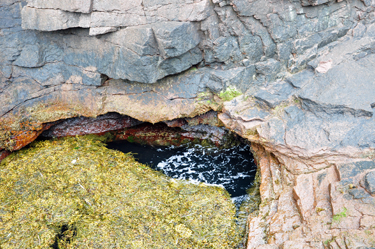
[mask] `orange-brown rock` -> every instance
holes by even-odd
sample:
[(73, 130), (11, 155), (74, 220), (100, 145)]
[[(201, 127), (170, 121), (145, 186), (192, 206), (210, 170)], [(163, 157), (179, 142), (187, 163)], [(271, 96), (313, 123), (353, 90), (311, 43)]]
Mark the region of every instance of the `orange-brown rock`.
[(137, 126), (118, 131), (115, 136), (115, 140), (126, 140), (133, 142), (141, 143), (158, 146), (168, 146), (172, 145), (179, 146), (190, 142), (199, 143), (205, 140), (209, 143), (218, 146), (222, 146), (226, 141), (227, 132), (220, 128), (215, 127), (201, 126), (184, 126), (182, 129), (178, 127), (169, 127), (163, 123), (158, 123), (154, 125), (147, 123)]
[(55, 125), (48, 130), (43, 133), (42, 136), (47, 137), (60, 137), (81, 135), (92, 134), (103, 134), (110, 131), (114, 131), (119, 130), (137, 125), (143, 123), (130, 117), (122, 115), (115, 113), (109, 113), (104, 115), (101, 115), (95, 118), (85, 117), (80, 117), (68, 119), (61, 122)]
[(0, 153), (0, 162), (4, 159), (11, 154), (11, 152), (6, 150), (1, 150)]

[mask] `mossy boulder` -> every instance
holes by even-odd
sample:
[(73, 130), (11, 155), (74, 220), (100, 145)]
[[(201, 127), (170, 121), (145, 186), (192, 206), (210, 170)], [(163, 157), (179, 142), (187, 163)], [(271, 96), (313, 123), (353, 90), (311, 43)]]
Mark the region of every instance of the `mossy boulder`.
[(229, 194), (222, 188), (204, 185), (196, 185), (181, 181), (174, 180), (135, 161), (132, 155), (108, 149), (97, 137), (88, 136), (84, 137), (72, 137), (59, 140), (36, 142), (28, 148), (11, 155), (0, 164), (0, 248), (158, 248), (234, 248), (240, 240), (235, 219), (235, 207), (232, 203)]

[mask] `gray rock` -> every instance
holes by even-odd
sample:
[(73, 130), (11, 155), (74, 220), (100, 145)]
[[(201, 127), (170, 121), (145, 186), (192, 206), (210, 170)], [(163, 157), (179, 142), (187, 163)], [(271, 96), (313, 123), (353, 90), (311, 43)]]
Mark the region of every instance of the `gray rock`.
[(360, 174), (364, 171), (366, 170), (375, 169), (375, 162), (371, 161), (361, 161), (353, 163), (339, 165), (338, 168), (338, 169), (340, 176), (341, 179), (352, 178)]
[[(248, 32), (244, 25), (240, 20), (234, 10), (230, 6), (227, 6), (223, 7), (215, 7), (214, 10), (218, 16), (222, 24), (225, 25), (225, 32), (223, 29), (223, 32), (227, 33), (233, 36), (241, 36), (247, 34)], [(228, 35), (223, 35), (226, 36)]]
[(318, 44), (317, 44), (312, 47), (313, 48), (308, 49), (301, 55), (291, 59), (290, 60), (288, 64), (289, 69), (291, 73), (296, 73), (306, 68), (307, 64), (312, 60), (316, 58), (318, 50)]
[(239, 40), (239, 45), (241, 53), (252, 62), (258, 62), (261, 58), (263, 54), (262, 40), (257, 36), (254, 36), (250, 34), (246, 34), (246, 35), (240, 37)]
[[(168, 29), (158, 28), (160, 34), (154, 34), (154, 25), (144, 25), (122, 29), (120, 31), (102, 36), (98, 39), (87, 36), (87, 32), (82, 31), (78, 32), (81, 36), (86, 37), (86, 44), (81, 43), (79, 36), (65, 36), (66, 42), (71, 43), (72, 47), (66, 50), (64, 57), (64, 62), (69, 65), (76, 65), (83, 68), (94, 66), (98, 72), (106, 75), (111, 78), (118, 79), (127, 79), (138, 82), (147, 83), (154, 83), (159, 79), (171, 74), (175, 74), (183, 71), (198, 63), (202, 60), (202, 54), (197, 45), (199, 42), (199, 36), (194, 26), (189, 23), (174, 23)], [(165, 57), (161, 56), (160, 48), (164, 49)]]
[(244, 121), (261, 120), (263, 121), (264, 120), (269, 116), (270, 116), (270, 113), (265, 111), (266, 110), (262, 110), (259, 108), (248, 108), (241, 113), (241, 117)]
[(283, 102), (288, 100), (288, 99), (295, 91), (295, 90), (289, 83), (282, 81), (268, 87), (267, 89), (261, 90), (254, 94), (254, 97), (260, 101), (262, 101), (267, 104), (270, 108), (274, 108), (279, 105)]
[(114, 27), (99, 27), (95, 28), (90, 28), (89, 33), (90, 36), (92, 36), (104, 34), (114, 32), (118, 30), (118, 28)]
[(59, 9), (64, 11), (75, 12), (90, 13), (92, 8), (92, 0), (28, 0), (28, 2), (27, 6), (34, 8), (43, 9)]
[[(121, 47), (116, 49), (113, 55), (113, 64), (106, 68), (99, 67), (99, 71), (104, 69), (103, 73), (114, 79), (127, 79), (138, 82), (147, 83), (154, 83), (159, 77), (158, 71), (157, 69), (159, 61), (159, 56), (140, 56), (136, 53), (125, 47)], [(114, 56), (117, 54), (117, 57)]]
[(39, 45), (28, 45), (24, 46), (20, 55), (14, 63), (14, 65), (22, 67), (28, 67), (32, 68), (39, 67), (43, 66), (45, 64), (44, 55), (43, 51)]
[(0, 6), (0, 29), (6, 29), (10, 28), (19, 27), (21, 23), (21, 19), (20, 12), (21, 5), (14, 4), (10, 6), (3, 5), (4, 1), (2, 1), (2, 3), (3, 7)]
[(361, 0), (364, 4), (366, 6), (371, 6), (372, 1), (370, 0)]
[(336, 29), (332, 29), (321, 32), (318, 34), (321, 36), (321, 40), (318, 45), (318, 49), (319, 48), (323, 47), (335, 41), (343, 36), (348, 32), (349, 28), (347, 27), (342, 27), (344, 28)]
[(90, 16), (90, 22), (88, 26), (86, 27), (94, 27), (92, 28), (101, 27), (125, 27), (132, 26), (143, 25), (148, 23), (145, 16), (144, 17), (144, 13), (139, 14), (137, 13), (128, 13), (108, 12), (92, 12)]
[(166, 23), (158, 23), (151, 26), (153, 30), (158, 44), (161, 55), (165, 58), (180, 56), (198, 45), (200, 41), (199, 33), (195, 27), (192, 23), (184, 22), (170, 22)]
[(375, 171), (370, 171), (372, 172), (367, 173), (364, 178), (364, 182), (366, 190), (371, 194), (375, 194)]
[(281, 61), (289, 61), (290, 57), (292, 54), (293, 45), (292, 42), (284, 42), (286, 43), (281, 43), (277, 44), (277, 49), (278, 59)]
[(202, 61), (203, 57), (201, 51), (196, 47), (186, 53), (181, 55), (181, 56), (176, 57), (168, 58), (164, 60), (159, 63), (158, 68), (163, 71), (159, 73), (159, 78), (163, 78), (165, 76), (173, 74), (179, 73)]
[(142, 0), (124, 0), (120, 1), (116, 0), (104, 0), (106, 1), (100, 0), (89, 0), (92, 1), (92, 9), (93, 11), (104, 12), (112, 12), (114, 11), (124, 13), (128, 12), (128, 11), (133, 9), (133, 12), (135, 12), (134, 9), (140, 8), (142, 4)]
[(367, 26), (366, 32), (365, 34), (370, 37), (375, 37), (375, 23), (372, 24)]
[(307, 49), (311, 48), (315, 45), (320, 43), (322, 40), (322, 39), (321, 35), (317, 34), (314, 34), (309, 37), (301, 39), (296, 39), (294, 42), (294, 49), (295, 53), (299, 54), (303, 54)]
[(263, 48), (262, 48), (264, 55), (268, 57), (272, 57), (276, 51), (276, 45), (271, 36), (270, 33), (264, 25), (258, 20), (252, 17), (247, 17), (245, 18), (241, 18), (242, 21), (248, 30), (257, 37), (258, 36), (263, 44)]
[(22, 10), (22, 28), (27, 29), (45, 31), (51, 31), (72, 28), (77, 27), (90, 28), (90, 14), (83, 14), (70, 12), (66, 12), (61, 10), (49, 9), (40, 9), (32, 8), (25, 6)]
[(234, 87), (244, 93), (248, 88), (248, 84), (252, 81), (250, 80), (255, 77), (255, 67), (251, 65), (247, 67), (239, 67), (231, 69), (225, 70), (207, 70), (205, 75), (202, 80), (208, 88), (212, 89), (214, 92), (218, 93), (224, 89), (235, 86)]
[(155, 55), (159, 54), (158, 45), (154, 35), (152, 27), (148, 25), (143, 25), (135, 27), (131, 27), (124, 29), (118, 31), (103, 38), (108, 41), (117, 45), (125, 47), (141, 56), (151, 55)]
[(101, 84), (101, 74), (97, 72), (95, 67), (90, 67), (82, 68), (74, 66), (62, 65), (62, 70), (61, 72), (64, 77), (66, 83), (73, 84), (80, 84), (90, 86), (100, 86)]
[(269, 59), (269, 60), (261, 62), (256, 63), (255, 65), (257, 72), (258, 73), (264, 75), (265, 75), (267, 80), (270, 81), (274, 80), (276, 76), (281, 70), (281, 63), (278, 61), (274, 59)]
[(293, 24), (292, 22), (285, 22), (282, 20), (280, 18), (277, 14), (271, 14), (269, 15), (270, 23), (270, 33), (274, 41), (278, 42), (284, 42), (288, 40), (288, 39), (296, 36), (297, 32), (296, 28)]
[(236, 11), (242, 16), (251, 16), (270, 13), (270, 9), (271, 7), (269, 3), (270, 2), (265, 2), (261, 0), (251, 1), (253, 2), (248, 2), (240, 0), (233, 0), (233, 4)]
[(221, 37), (214, 41), (214, 46), (213, 50), (215, 59), (220, 62), (225, 62), (230, 63), (230, 61), (236, 61), (240, 60), (241, 56), (241, 52), (240, 52), (237, 40), (233, 37)]
[(14, 67), (13, 71), (12, 73), (13, 77), (30, 77), (41, 85), (46, 86), (50, 86), (62, 84), (64, 81), (65, 83), (66, 78), (64, 78), (63, 73), (65, 70), (65, 65), (62, 63), (49, 63), (45, 65), (45, 66), (37, 68), (28, 68)]
[(180, 21), (184, 22), (189, 21), (201, 21), (205, 19), (209, 16), (212, 9), (212, 6), (209, 0), (187, 1), (160, 1), (144, 0), (143, 5), (145, 9), (146, 14), (151, 22), (162, 21)]
[(371, 198), (371, 195), (367, 193), (364, 189), (360, 188), (353, 188), (355, 189), (350, 189), (348, 190), (349, 194), (353, 196), (354, 200), (355, 199), (370, 198), (369, 197)]
[(330, 70), (325, 74), (316, 76), (298, 95), (302, 98), (309, 99), (315, 102), (339, 106), (344, 106), (356, 110), (360, 110), (364, 111), (363, 115), (372, 116), (373, 109), (372, 111), (371, 105), (374, 101), (373, 97), (375, 94), (375, 90), (372, 83), (375, 76), (373, 68), (375, 64), (375, 55), (371, 55), (357, 61), (352, 61), (338, 65)]
[(262, 124), (260, 129), (257, 129), (260, 135), (266, 139), (274, 144), (279, 145), (285, 145), (285, 128), (284, 124), (281, 120), (276, 118), (272, 118), (267, 122)]
[(313, 74), (315, 73), (310, 70), (304, 70), (300, 72), (291, 76), (291, 77), (286, 78), (285, 81), (291, 84), (292, 84), (292, 86), (297, 88), (301, 88), (309, 83), (313, 79), (315, 75)]
[(302, 6), (313, 6), (320, 5), (326, 3), (330, 1), (333, 1), (331, 0), (302, 0), (301, 3), (302, 1)]
[[(202, 0), (198, 1), (180, 1), (172, 2), (172, 4), (165, 4), (157, 9), (155, 14), (148, 10), (146, 14), (150, 13), (150, 15), (155, 15), (161, 18), (166, 19), (169, 21), (177, 21), (188, 22), (186, 21), (192, 22), (201, 21), (209, 17), (210, 13), (212, 9), (212, 6), (209, 0)], [(160, 1), (151, 1), (157, 4), (160, 4)]]

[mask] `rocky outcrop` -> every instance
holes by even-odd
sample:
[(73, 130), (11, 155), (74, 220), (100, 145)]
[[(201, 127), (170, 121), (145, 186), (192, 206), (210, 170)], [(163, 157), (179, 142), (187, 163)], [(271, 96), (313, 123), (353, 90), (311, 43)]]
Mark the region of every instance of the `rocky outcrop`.
[[(0, 5), (0, 156), (27, 145), (46, 129), (47, 125), (64, 119), (78, 117), (95, 117), (108, 113), (122, 114), (143, 122), (165, 122), (170, 126), (182, 126), (190, 118), (215, 110), (223, 124), (251, 142), (262, 174), (261, 196), (262, 200), (260, 211), (250, 217), (248, 248), (357, 248), (374, 247), (374, 185), (375, 125), (373, 113), (374, 101), (375, 35), (374, 2), (366, 0), (333, 1), (328, 0), (274, 1), (269, 0), (137, 1), (32, 1), (4, 0)], [(226, 98), (234, 88), (244, 94), (232, 100)]]
[(374, 40), (369, 32), (360, 38), (345, 38), (338, 44), (322, 50), (321, 54), (309, 63), (310, 68), (266, 85), (254, 86), (244, 95), (224, 104), (223, 110), (219, 117), (225, 125), (252, 142), (261, 172), (262, 178), (261, 192), (263, 205), (260, 209), (260, 214), (250, 220), (250, 227), (248, 248), (277, 248), (270, 245), (276, 245), (285, 248), (363, 248), (375, 245), (373, 225), (375, 214), (375, 200), (370, 184), (375, 167), (374, 156), (375, 141), (374, 136), (373, 97), (375, 93), (373, 86), (375, 56), (372, 53), (374, 46)]

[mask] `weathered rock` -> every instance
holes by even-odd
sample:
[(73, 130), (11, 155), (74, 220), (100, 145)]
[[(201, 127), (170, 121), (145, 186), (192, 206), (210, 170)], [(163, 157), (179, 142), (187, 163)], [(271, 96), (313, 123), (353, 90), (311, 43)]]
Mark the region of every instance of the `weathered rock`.
[(302, 0), (302, 4), (303, 6), (307, 6), (314, 5), (312, 6), (323, 4), (328, 2), (332, 0)]
[(58, 9), (66, 11), (73, 12), (90, 13), (92, 8), (92, 0), (73, 0), (75, 1), (69, 0), (28, 0), (28, 2), (27, 6), (34, 8), (43, 9)]
[(120, 115), (115, 113), (107, 113), (109, 114), (102, 115), (95, 118), (91, 118), (81, 117), (69, 119), (63, 121), (53, 126), (49, 129), (41, 134), (42, 136), (50, 138), (59, 137), (73, 136), (91, 134), (103, 134), (109, 131), (114, 131), (130, 127), (135, 126), (141, 123), (141, 122), (129, 117)]
[(192, 23), (176, 22), (170, 22), (166, 23), (159, 23), (152, 26), (159, 48), (161, 54), (163, 58), (167, 58), (179, 56), (187, 52), (198, 45), (200, 40), (197, 30)]
[(370, 171), (372, 172), (367, 173), (365, 176), (364, 182), (365, 184), (366, 190), (371, 194), (375, 194), (375, 171)]
[(92, 27), (94, 28), (90, 28), (89, 34), (90, 36), (94, 36), (108, 33), (117, 31), (117, 28), (115, 27), (96, 27), (98, 28)]
[(25, 6), (22, 10), (22, 16), (24, 17), (22, 23), (22, 28), (27, 29), (45, 31), (51, 31), (72, 28), (78, 27), (89, 28), (90, 26), (90, 20), (91, 18), (89, 14), (82, 14), (70, 12), (66, 12), (61, 10), (49, 9), (38, 9)]
[(14, 65), (22, 67), (32, 67), (30, 68), (36, 67), (40, 67), (44, 65), (45, 64), (44, 57), (43, 53), (39, 45), (26, 45), (23, 49), (20, 55), (14, 63)]
[(353, 163), (345, 164), (338, 166), (339, 176), (340, 174), (340, 179), (351, 179), (356, 177), (360, 174), (367, 170), (375, 169), (375, 162), (373, 161), (360, 161)]
[(136, 13), (128, 13), (108, 12), (94, 12), (90, 14), (90, 22), (89, 27), (97, 28), (102, 27), (109, 27), (107, 26), (116, 27), (123, 27), (132, 26), (143, 25), (148, 23), (143, 13), (140, 14)]
[(193, 144), (200, 143), (213, 146), (222, 147), (227, 146), (226, 142), (230, 136), (229, 132), (222, 128), (203, 125), (199, 125), (193, 126), (185, 125), (181, 128), (171, 128), (161, 123), (153, 125), (149, 124), (144, 124), (122, 130), (115, 134), (115, 140), (126, 140), (130, 142), (134, 142), (156, 146), (180, 146), (184, 144)]
[(281, 70), (281, 66), (280, 62), (273, 59), (269, 59), (268, 61), (260, 62), (256, 63), (256, 67), (257, 73), (261, 74), (266, 76), (267, 81), (273, 81), (275, 78), (276, 74), (278, 74)]

